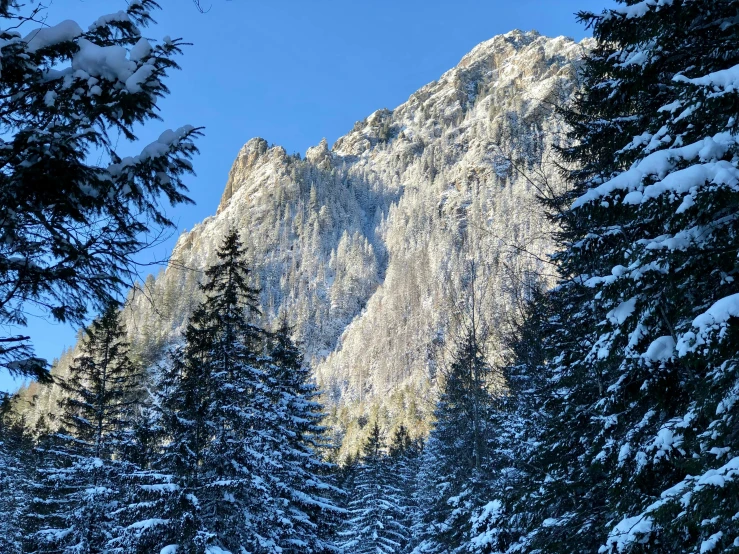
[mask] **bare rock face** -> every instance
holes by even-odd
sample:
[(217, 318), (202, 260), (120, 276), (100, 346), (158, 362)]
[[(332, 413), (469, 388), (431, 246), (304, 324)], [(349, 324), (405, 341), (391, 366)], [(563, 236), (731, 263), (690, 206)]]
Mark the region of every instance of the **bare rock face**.
[(217, 213), (180, 237), (167, 270), (145, 284), (146, 294), (133, 294), (125, 315), (133, 343), (149, 360), (180, 335), (190, 312), (198, 300), (197, 283), (229, 227), (239, 228), (249, 249), (262, 297), (265, 325), (286, 314), (324, 391), (333, 422), (343, 435), (344, 451), (353, 451), (363, 435), (365, 423), (375, 416), (388, 428), (403, 423), (420, 435), (429, 429), (437, 379), (459, 330), (468, 319), (473, 288), (479, 328), (486, 333), (491, 361), (500, 359), (500, 335), (513, 309), (543, 271), (541, 259), (553, 248), (547, 235), (550, 225), (536, 199), (535, 183), (547, 180), (549, 186), (558, 186), (559, 178), (552, 164), (554, 146), (561, 144), (565, 130), (551, 106), (566, 103), (576, 89), (577, 66), (590, 43), (514, 31), (480, 44), (438, 80), (423, 87), (398, 108), (377, 110), (329, 148), (325, 138), (301, 159), (259, 138), (248, 141), (233, 163)]

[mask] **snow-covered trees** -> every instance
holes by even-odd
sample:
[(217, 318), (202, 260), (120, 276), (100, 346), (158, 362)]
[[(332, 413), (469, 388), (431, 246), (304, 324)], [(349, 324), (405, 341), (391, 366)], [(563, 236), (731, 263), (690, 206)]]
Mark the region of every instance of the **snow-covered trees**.
[(267, 473), (281, 520), (275, 541), (285, 554), (317, 554), (333, 551), (333, 534), (343, 514), (333, 501), (340, 491), (330, 482), (334, 466), (320, 458), (329, 446), (324, 437), (326, 429), (321, 424), (324, 415), (322, 406), (317, 400), (319, 391), (313, 382), (309, 366), (304, 364), (302, 355), (290, 337), (291, 329), (283, 322), (279, 329), (268, 337), (268, 358), (263, 361), (263, 370), (270, 412), (262, 415), (274, 434), (275, 442), (267, 446), (269, 455), (275, 459), (275, 467)]
[(377, 421), (371, 427), (369, 437), (364, 446), (361, 461), (355, 466), (352, 487), (346, 492), (349, 496), (348, 515), (340, 534), (343, 541), (341, 545), (342, 551), (347, 554), (393, 554), (402, 552), (409, 539), (409, 529), (404, 523), (405, 517), (402, 490), (393, 476), (392, 460), (384, 452), (384, 442)]
[(738, 391), (736, 251), (739, 147), (736, 139), (739, 98), (734, 86), (739, 60), (736, 20), (737, 2), (732, 0), (627, 2), (601, 15), (582, 14), (592, 25), (599, 44), (584, 65), (584, 92), (567, 114), (574, 146), (564, 150), (564, 159), (574, 166), (571, 191), (552, 200), (551, 207), (558, 208), (562, 251), (554, 257), (563, 277), (537, 316), (539, 356), (519, 357), (529, 377), (523, 398), (536, 398), (535, 449), (518, 444), (518, 459), (527, 458), (530, 483), (516, 488), (479, 512), (491, 525), (478, 528), (479, 552), (490, 552), (484, 542), (504, 527), (493, 522), (514, 521), (518, 536), (496, 541), (497, 551), (570, 553), (575, 552), (735, 552), (739, 544), (736, 522), (739, 466), (735, 403)]
[[(181, 176), (192, 171), (189, 158), (197, 151), (192, 140), (199, 132), (190, 126), (163, 133), (158, 140), (143, 148), (138, 156), (122, 157), (118, 154), (118, 137), (134, 141), (134, 126), (157, 119), (157, 101), (169, 92), (164, 82), (167, 72), (178, 67), (172, 58), (180, 52), (181, 42), (167, 39), (156, 45), (142, 37), (142, 30), (152, 21), (151, 11), (159, 6), (152, 0), (130, 2), (125, 11), (100, 17), (85, 31), (73, 20), (30, 30), (22, 36), (16, 28), (26, 14), (16, 1), (2, 2), (3, 28), (0, 33), (3, 66), (0, 75), (0, 125), (4, 129), (0, 151), (0, 203), (4, 208), (0, 217), (0, 324), (24, 326), (29, 309), (39, 311), (59, 321), (81, 322), (90, 306), (101, 308), (119, 293), (119, 287), (133, 283), (132, 256), (144, 246), (149, 233), (173, 225), (164, 213), (164, 201), (173, 205), (189, 201)], [(35, 358), (25, 336), (0, 337), (0, 366), (14, 374), (46, 378), (46, 362)]]
[(258, 290), (251, 286), (244, 250), (235, 230), (228, 234), (217, 254), (217, 262), (207, 269), (202, 291), (206, 298), (194, 312), (185, 334), (185, 344), (173, 353), (157, 393), (164, 442), (150, 472), (140, 473), (139, 498), (131, 511), (139, 518), (129, 525), (131, 539), (144, 551), (158, 551), (167, 547), (186, 552), (324, 553), (331, 550), (331, 530), (338, 511), (330, 500), (331, 487), (324, 476), (330, 466), (320, 461), (317, 449), (322, 445), (321, 406), (314, 401), (317, 391), (308, 381), (309, 371), (302, 366), (302, 358), (288, 336), (286, 327), (271, 335), (256, 325)]
[(28, 552), (47, 552), (80, 553), (109, 551), (109, 543), (121, 533), (114, 515), (126, 493), (128, 478), (136, 469), (126, 458), (127, 447), (131, 441), (132, 419), (136, 412), (139, 372), (137, 366), (129, 359), (118, 309), (112, 303), (87, 330), (81, 353), (70, 368), (70, 379), (62, 384), (66, 394), (62, 403), (61, 427), (58, 433), (43, 437), (37, 451), (42, 454), (35, 481), (30, 490), (33, 500), (27, 499), (24, 520), (27, 524), (26, 547)]
[(471, 327), (456, 346), (457, 351), (446, 375), (435, 413), (437, 422), (428, 439), (422, 458), (422, 482), (419, 497), (422, 524), (415, 526), (419, 529), (417, 553), (441, 553), (454, 551), (462, 546), (472, 510), (479, 496), (481, 473), (488, 455), (489, 417), (493, 397), (491, 389), (493, 369), (486, 360), (473, 327)]
[(0, 537), (0, 552), (11, 554), (22, 554), (23, 534), (22, 524), (25, 511), (29, 500), (32, 478), (32, 442), (25, 432), (22, 423), (8, 416), (7, 403), (0, 403), (0, 469)]

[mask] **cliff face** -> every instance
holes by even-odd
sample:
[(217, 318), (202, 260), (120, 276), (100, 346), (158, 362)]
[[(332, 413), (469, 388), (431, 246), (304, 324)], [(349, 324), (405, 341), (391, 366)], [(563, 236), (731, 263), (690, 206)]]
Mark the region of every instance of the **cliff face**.
[(487, 335), (490, 354), (494, 361), (505, 320), (536, 275), (545, 271), (539, 259), (553, 248), (547, 238), (549, 225), (535, 199), (536, 189), (530, 181), (557, 183), (556, 172), (548, 162), (564, 131), (551, 106), (565, 103), (577, 87), (577, 65), (588, 45), (562, 37), (553, 39), (515, 31), (480, 44), (437, 81), (422, 88), (395, 110), (378, 110), (329, 147), (325, 140), (299, 158), (258, 138), (246, 143), (233, 164), (217, 213), (180, 237), (168, 268), (132, 294), (125, 315), (132, 341), (145, 358), (154, 360), (166, 345), (177, 339), (198, 296), (196, 285), (229, 227), (239, 229), (249, 249), (261, 289), (265, 324), (286, 313), (316, 373), (347, 449), (354, 449), (367, 416), (379, 415), (388, 427), (403, 421), (418, 433), (426, 431), (436, 378), (460, 328), (470, 321), (472, 291), (475, 299), (476, 325)]

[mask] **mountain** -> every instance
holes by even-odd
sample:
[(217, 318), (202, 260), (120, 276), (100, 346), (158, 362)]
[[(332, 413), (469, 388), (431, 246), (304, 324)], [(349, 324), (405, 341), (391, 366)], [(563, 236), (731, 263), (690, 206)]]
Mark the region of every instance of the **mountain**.
[[(540, 187), (561, 187), (552, 149), (562, 143), (565, 128), (553, 107), (566, 103), (578, 87), (577, 67), (590, 43), (514, 31), (478, 45), (439, 80), (420, 89), (397, 109), (376, 111), (329, 147), (324, 139), (302, 157), (255, 137), (244, 145), (231, 168), (217, 213), (180, 236), (167, 269), (131, 290), (124, 315), (131, 341), (140, 357), (152, 366), (182, 331), (190, 311), (199, 300), (197, 285), (228, 229), (238, 228), (251, 253), (266, 325), (286, 316), (324, 390), (331, 418), (346, 453), (355, 450), (369, 420), (377, 416), (387, 429), (403, 422), (418, 435), (427, 433), (437, 379), (460, 328), (469, 322), (474, 308), (475, 324), (484, 332), (492, 362), (501, 356), (500, 342), (519, 302), (537, 279), (547, 279), (546, 253), (553, 249), (548, 234), (552, 227), (535, 198)], [(52, 408), (57, 391), (33, 386), (21, 395), (39, 397), (30, 419)], [(64, 353), (54, 372), (62, 375), (73, 352)]]

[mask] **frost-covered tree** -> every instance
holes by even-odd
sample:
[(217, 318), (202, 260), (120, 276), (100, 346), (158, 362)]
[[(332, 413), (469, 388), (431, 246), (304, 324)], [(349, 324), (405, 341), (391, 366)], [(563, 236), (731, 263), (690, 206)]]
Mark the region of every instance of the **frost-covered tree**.
[(399, 528), (401, 536), (399, 541), (400, 545), (397, 552), (401, 553), (409, 552), (413, 543), (412, 539), (413, 525), (417, 518), (418, 508), (416, 501), (416, 480), (419, 468), (422, 449), (422, 442), (418, 439), (412, 439), (404, 425), (400, 425), (393, 434), (388, 446), (389, 483), (391, 487), (390, 491), (394, 499), (396, 521), (400, 524)]
[(384, 445), (379, 426), (376, 422), (372, 425), (368, 439), (364, 446), (361, 460), (355, 469), (352, 486), (346, 491), (348, 495), (348, 516), (339, 535), (341, 539), (341, 552), (348, 554), (394, 554), (401, 552), (408, 539), (408, 531), (403, 522), (403, 510), (400, 500), (400, 493), (390, 473), (391, 469), (390, 460), (384, 452)]
[(547, 349), (545, 363), (531, 370), (544, 372), (547, 382), (540, 408), (549, 416), (532, 462), (542, 470), (541, 490), (528, 507), (537, 514), (526, 551), (572, 552), (735, 552), (739, 543), (735, 516), (739, 511), (739, 446), (735, 405), (739, 384), (736, 361), (739, 290), (736, 280), (739, 184), (737, 133), (739, 98), (736, 88), (739, 59), (736, 0), (627, 1), (601, 15), (581, 14), (592, 25), (598, 45), (584, 65), (584, 92), (567, 115), (575, 146), (564, 151), (565, 160), (575, 165), (572, 192), (558, 198), (563, 251), (555, 258), (565, 279), (551, 294), (556, 316), (542, 326), (541, 340)]
[(34, 552), (61, 552), (66, 553), (107, 551), (109, 541), (120, 533), (115, 513), (125, 495), (128, 477), (137, 469), (124, 456), (131, 439), (132, 418), (136, 411), (140, 370), (129, 358), (124, 329), (120, 321), (118, 308), (111, 304), (86, 331), (81, 353), (70, 368), (70, 378), (61, 384), (66, 394), (61, 405), (61, 425), (57, 434), (43, 438), (37, 450), (45, 457), (40, 464), (24, 517), (28, 524), (27, 547)]
[(422, 479), (419, 494), (420, 524), (416, 525), (416, 553), (439, 553), (451, 552), (463, 546), (470, 516), (480, 493), (480, 473), (485, 464), (490, 426), (488, 420), (493, 397), (490, 388), (494, 370), (486, 360), (473, 326), (461, 338), (451, 365), (446, 373), (435, 412), (436, 422), (424, 449), (421, 471)]
[(138, 513), (150, 516), (132, 524), (133, 538), (142, 550), (157, 551), (167, 547), (189, 553), (203, 553), (209, 548), (233, 552), (277, 552), (271, 537), (259, 536), (259, 527), (280, 525), (275, 507), (277, 503), (265, 477), (278, 466), (265, 446), (274, 444), (272, 431), (269, 426), (269, 408), (260, 363), (260, 352), (265, 333), (251, 322), (258, 312), (257, 291), (250, 283), (250, 270), (246, 264), (244, 250), (236, 232), (232, 231), (225, 237), (214, 264), (206, 270), (206, 281), (201, 287), (205, 299), (192, 315), (185, 333), (185, 345), (173, 354), (171, 366), (165, 371), (163, 385), (158, 392), (165, 442), (160, 458), (154, 462), (155, 473), (143, 476), (158, 482), (142, 484), (141, 490), (155, 496), (155, 500), (142, 500), (154, 513), (138, 509)]
[(22, 522), (25, 509), (29, 501), (32, 476), (32, 441), (23, 426), (23, 422), (11, 417), (8, 412), (9, 403), (0, 403), (0, 469), (0, 537), (0, 552), (11, 554), (21, 554), (23, 542)]
[[(163, 210), (165, 202), (174, 205), (189, 201), (182, 177), (193, 170), (188, 159), (197, 151), (192, 140), (199, 132), (191, 126), (165, 132), (136, 156), (122, 157), (119, 153), (125, 143), (135, 140), (134, 127), (158, 119), (157, 102), (169, 92), (164, 82), (168, 71), (178, 68), (173, 58), (180, 52), (181, 41), (166, 39), (154, 45), (141, 34), (152, 21), (151, 12), (159, 6), (152, 0), (136, 0), (118, 13), (101, 16), (85, 30), (72, 20), (29, 30), (44, 8), (40, 4), (31, 15), (19, 2), (7, 1), (1, 4), (0, 54), (4, 63), (0, 75), (0, 126), (3, 130), (0, 152), (0, 205), (5, 206), (0, 215), (0, 325), (24, 327), (29, 310), (41, 311), (54, 320), (80, 323), (91, 306), (101, 308), (119, 293), (120, 286), (132, 284), (135, 271), (132, 258), (150, 239), (151, 234), (173, 226)], [(34, 357), (27, 336), (13, 335), (0, 337), (0, 366), (14, 374), (48, 379), (45, 361)]]
[[(488, 455), (484, 461), (477, 504), (471, 514), (469, 533), (462, 551), (478, 554), (498, 554), (506, 552), (528, 552), (532, 538), (539, 529), (542, 486), (549, 481), (546, 471), (548, 450), (541, 448), (541, 430), (555, 426), (558, 420), (555, 410), (543, 410), (542, 404), (549, 406), (557, 397), (556, 387), (547, 382), (542, 366), (546, 360), (548, 342), (563, 325), (546, 291), (533, 289), (529, 301), (521, 306), (523, 318), (513, 324), (513, 328), (506, 341), (507, 354), (502, 371), (506, 386), (499, 390), (493, 400), (487, 421), (490, 429), (487, 438)], [(569, 445), (578, 435), (561, 435), (560, 440)]]
[(262, 414), (271, 429), (273, 442), (266, 444), (267, 454), (276, 460), (274, 468), (266, 474), (278, 505), (280, 523), (262, 531), (262, 535), (272, 535), (281, 552), (288, 554), (309, 554), (335, 551), (332, 542), (334, 529), (342, 514), (333, 500), (340, 491), (330, 482), (334, 466), (321, 458), (322, 451), (328, 447), (325, 438), (326, 429), (321, 424), (324, 417), (323, 407), (317, 400), (320, 393), (313, 381), (310, 368), (303, 360), (302, 354), (290, 337), (291, 331), (284, 321), (281, 327), (268, 338), (268, 358), (263, 361), (264, 384), (269, 402), (269, 414)]

